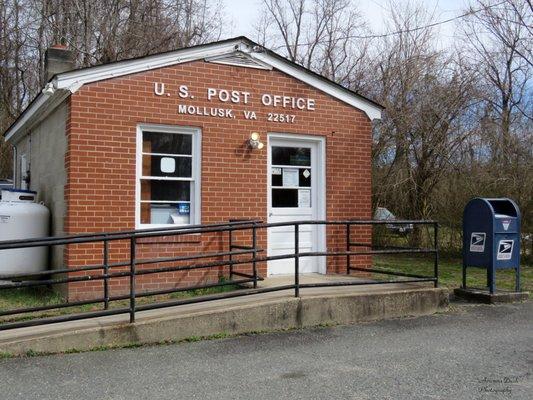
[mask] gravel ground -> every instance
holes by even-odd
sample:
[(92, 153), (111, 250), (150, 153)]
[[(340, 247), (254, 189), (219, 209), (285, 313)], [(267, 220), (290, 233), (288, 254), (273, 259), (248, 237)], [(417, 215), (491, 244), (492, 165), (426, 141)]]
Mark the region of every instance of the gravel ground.
[(366, 324), (312, 329), (161, 346), (49, 356), (6, 359), (0, 360), (0, 399), (9, 399), (319, 399), (530, 399), (533, 392), (533, 301), (520, 304), (492, 306), (481, 305), (453, 304), (449, 312), (426, 317), (392, 320)]

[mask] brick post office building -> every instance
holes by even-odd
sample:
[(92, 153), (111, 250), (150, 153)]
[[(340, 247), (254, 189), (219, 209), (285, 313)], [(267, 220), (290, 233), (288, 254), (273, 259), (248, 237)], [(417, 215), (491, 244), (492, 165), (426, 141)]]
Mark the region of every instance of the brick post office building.
[[(35, 190), (52, 213), (51, 235), (58, 235), (206, 224), (249, 218), (265, 221), (371, 219), (371, 120), (380, 118), (382, 107), (242, 37), (170, 52), (83, 69), (62, 72), (69, 66), (68, 51), (60, 48), (49, 49), (50, 81), (25, 111), (5, 133), (5, 139), (15, 148), (15, 186)], [(219, 234), (198, 235), (139, 241), (139, 256), (154, 257), (223, 249), (228, 239)], [(224, 273), (222, 268), (218, 271), (197, 270), (161, 276), (139, 276), (138, 287), (147, 289), (173, 286), (217, 278)], [(51, 267), (86, 265), (101, 262), (101, 250), (89, 245), (70, 246), (52, 250)], [(320, 251), (341, 246), (344, 236), (334, 228), (302, 227), (301, 246), (302, 251)], [(269, 256), (291, 251), (294, 245), (288, 229), (277, 229), (259, 234), (259, 244)], [(337, 272), (340, 268), (335, 259), (313, 258), (302, 263), (303, 272)], [(102, 281), (71, 283), (68, 288), (70, 298), (86, 297), (101, 289)], [(260, 265), (260, 276), (293, 272), (291, 262), (274, 261)], [(110, 256), (117, 260), (128, 254), (127, 244), (115, 244)], [(118, 280), (111, 285), (117, 293), (126, 290), (126, 283)], [(369, 241), (369, 229), (360, 229), (357, 234)]]

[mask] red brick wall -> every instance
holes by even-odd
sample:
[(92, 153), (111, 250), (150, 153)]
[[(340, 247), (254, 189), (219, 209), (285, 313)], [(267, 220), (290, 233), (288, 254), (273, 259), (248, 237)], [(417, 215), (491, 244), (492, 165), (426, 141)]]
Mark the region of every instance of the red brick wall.
[[(265, 144), (268, 131), (322, 136), (326, 138), (327, 219), (334, 220), (354, 218), (367, 219), (371, 217), (371, 123), (364, 113), (280, 72), (220, 65), (198, 61), (85, 85), (70, 98), (70, 119), (67, 126), (68, 150), (66, 161), (68, 180), (66, 191), (67, 211), (65, 230), (67, 234), (135, 229), (136, 129), (139, 122), (200, 127), (202, 131), (201, 217), (204, 224), (226, 221), (233, 218), (255, 218), (267, 221), (267, 149), (249, 151), (244, 144), (252, 131), (258, 131)], [(138, 245), (138, 257), (169, 256), (207, 251), (227, 250), (227, 235), (208, 234), (175, 240), (152, 240)], [(179, 274), (146, 275), (138, 279), (137, 286), (139, 291), (216, 279), (228, 269), (219, 268), (209, 273), (202, 269)], [(316, 111), (286, 110), (266, 107), (260, 103), (260, 96), (265, 93), (316, 99)], [(67, 266), (98, 264), (102, 262), (102, 244), (70, 246), (65, 252)], [(184, 115), (177, 112), (177, 103), (194, 105), (233, 108), (238, 118), (230, 119)], [(208, 87), (251, 92), (249, 104), (222, 104), (217, 101), (207, 102), (205, 94)], [(102, 281), (72, 283), (69, 288), (70, 298), (88, 297), (101, 289)], [(195, 98), (183, 100), (176, 96), (155, 96), (153, 82), (164, 82), (166, 92), (177, 93), (180, 85), (187, 85)], [(328, 228), (328, 248), (343, 250), (345, 245), (343, 228)], [(112, 244), (111, 262), (125, 261), (129, 256), (129, 244), (123, 242)], [(294, 124), (267, 122), (267, 112), (283, 112), (297, 115)], [(328, 271), (344, 272), (345, 257), (328, 259)], [(128, 279), (113, 279), (112, 296), (128, 289)], [(353, 228), (352, 240), (369, 241), (369, 230)], [(255, 110), (259, 119), (251, 121), (243, 119), (242, 110)], [(266, 250), (266, 232), (260, 232), (259, 245)], [(262, 262), (259, 273), (266, 276), (266, 265)]]

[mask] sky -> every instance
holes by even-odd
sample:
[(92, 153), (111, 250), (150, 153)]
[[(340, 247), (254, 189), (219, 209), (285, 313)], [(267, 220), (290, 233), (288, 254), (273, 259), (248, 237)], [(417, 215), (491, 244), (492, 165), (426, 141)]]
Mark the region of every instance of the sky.
[[(254, 31), (253, 26), (258, 17), (261, 1), (259, 0), (224, 0), (226, 12), (228, 19), (233, 22), (230, 36), (238, 36), (243, 35), (254, 39)], [(387, 8), (388, 0), (352, 0), (370, 26), (374, 33), (380, 33), (384, 31), (383, 19), (387, 12)], [(434, 10), (435, 14), (436, 20), (445, 20), (463, 13), (467, 6), (469, 0), (418, 0), (424, 3), (429, 10)], [(442, 42), (446, 43), (452, 36), (455, 27), (453, 22), (451, 22), (440, 26), (439, 36)], [(404, 0), (396, 0), (400, 3)]]

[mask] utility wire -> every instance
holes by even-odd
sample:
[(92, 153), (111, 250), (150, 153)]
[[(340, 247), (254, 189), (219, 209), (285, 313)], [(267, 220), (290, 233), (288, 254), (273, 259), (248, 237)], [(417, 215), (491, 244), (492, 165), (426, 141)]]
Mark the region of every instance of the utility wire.
[[(336, 38), (336, 40), (349, 39), (372, 39), (383, 38), (391, 36), (413, 32), (434, 27), (458, 20), (485, 10), (500, 6), (508, 1), (505, 0), (498, 3), (491, 5), (486, 6), (475, 10), (472, 9), (462, 14), (443, 20), (422, 26), (416, 27), (411, 29), (399, 30), (391, 32), (379, 34), (363, 35), (352, 35), (340, 36)], [(308, 43), (301, 43), (302, 46), (306, 46), (311, 45), (317, 42), (310, 42)]]

